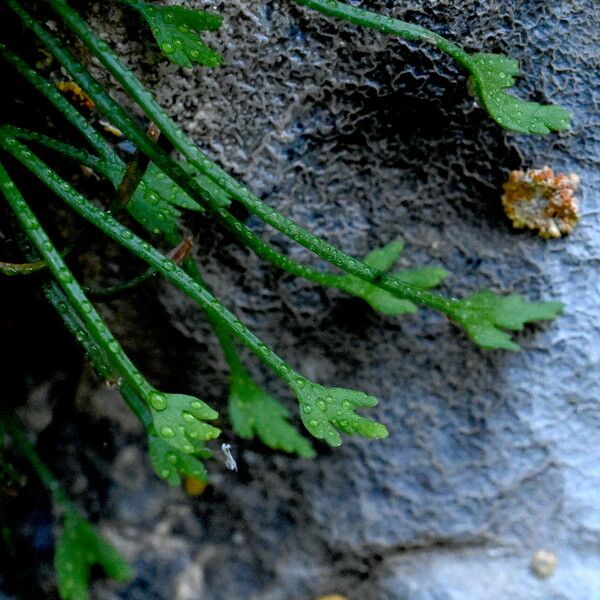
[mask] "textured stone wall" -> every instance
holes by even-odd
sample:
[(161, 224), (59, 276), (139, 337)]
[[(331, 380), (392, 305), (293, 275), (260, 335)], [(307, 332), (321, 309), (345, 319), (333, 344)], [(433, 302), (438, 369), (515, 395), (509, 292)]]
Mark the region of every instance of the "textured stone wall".
[[(539, 2), (366, 1), (358, 4), (425, 25), (473, 50), (506, 52), (521, 60), (525, 75), (518, 93), (564, 105), (575, 113), (573, 129), (563, 134), (528, 138), (500, 130), (467, 94), (465, 77), (444, 54), (320, 17), (289, 2), (226, 0), (213, 5), (227, 20), (213, 42), (227, 60), (219, 70), (185, 70), (166, 63), (140, 36), (140, 27), (117, 8), (98, 4), (92, 16), (175, 118), (209, 154), (277, 209), (356, 256), (400, 236), (406, 243), (403, 266), (440, 265), (452, 272), (443, 291), (459, 296), (484, 287), (566, 302), (566, 312), (556, 321), (517, 336), (524, 350), (517, 354), (479, 351), (455, 326), (428, 310), (396, 320), (377, 315), (362, 303), (275, 271), (238, 246), (220, 229), (198, 217), (188, 220), (210, 283), (230, 308), (295, 368), (319, 382), (362, 389), (382, 399), (372, 413), (392, 431), (385, 441), (346, 440), (339, 449), (322, 448), (314, 461), (290, 458), (232, 438), (238, 473), (213, 460), (214, 486), (199, 500), (169, 489), (151, 474), (137, 428), (116, 394), (87, 376), (77, 389), (76, 411), (58, 411), (43, 438), (79, 500), (89, 507), (102, 529), (135, 564), (139, 577), (125, 590), (100, 581), (93, 594), (96, 599), (245, 600), (307, 600), (328, 592), (344, 593), (350, 600), (600, 599), (599, 342), (600, 288), (596, 274), (600, 254), (598, 190), (598, 11), (591, 0)], [(197, 393), (225, 412), (225, 366), (199, 311), (172, 289), (162, 287), (159, 303), (144, 295), (110, 305), (106, 312), (142, 367), (162, 386)], [(511, 229), (500, 208), (500, 186), (510, 168), (544, 166), (578, 173), (582, 179), (583, 220), (571, 237), (551, 243)], [(536, 578), (528, 565), (538, 549), (550, 550), (559, 558), (555, 573), (547, 579)], [(251, 218), (247, 224), (294, 256), (310, 261), (309, 256)], [(253, 372), (293, 406), (288, 392), (250, 357)], [(57, 403), (72, 403), (72, 388), (62, 386)]]

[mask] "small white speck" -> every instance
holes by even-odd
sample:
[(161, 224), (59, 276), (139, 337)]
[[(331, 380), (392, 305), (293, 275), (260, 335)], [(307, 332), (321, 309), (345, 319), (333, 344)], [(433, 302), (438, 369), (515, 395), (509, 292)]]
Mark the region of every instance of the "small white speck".
[(227, 468), (233, 471), (237, 471), (237, 464), (230, 450), (231, 446), (230, 444), (222, 443), (221, 449), (225, 457), (225, 461)]

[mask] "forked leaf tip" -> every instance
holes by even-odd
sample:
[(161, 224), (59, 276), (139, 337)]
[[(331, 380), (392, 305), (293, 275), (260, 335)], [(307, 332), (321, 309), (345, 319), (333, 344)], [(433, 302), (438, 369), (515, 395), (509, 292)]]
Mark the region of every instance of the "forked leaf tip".
[(339, 446), (342, 442), (340, 431), (351, 435), (356, 434), (369, 439), (379, 439), (387, 437), (388, 433), (387, 428), (381, 424), (358, 415), (354, 411), (358, 408), (372, 408), (378, 403), (378, 399), (363, 392), (341, 388), (328, 388), (301, 378), (293, 388), (299, 400), (301, 418), (305, 426), (313, 436), (326, 442), (332, 446)]

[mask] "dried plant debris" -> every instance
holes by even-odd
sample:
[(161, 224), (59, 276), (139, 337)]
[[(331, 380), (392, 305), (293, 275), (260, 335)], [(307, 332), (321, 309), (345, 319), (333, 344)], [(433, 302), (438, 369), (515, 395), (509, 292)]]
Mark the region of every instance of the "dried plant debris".
[(502, 197), (502, 201), (505, 213), (511, 220), (515, 228), (527, 228), (539, 231), (539, 235), (544, 238), (558, 238), (565, 234), (571, 233), (580, 219), (579, 203), (575, 195), (579, 185), (579, 176), (574, 173), (565, 174), (561, 173), (555, 174), (550, 167), (546, 166), (541, 169), (531, 169), (527, 171), (516, 170), (511, 172), (507, 181), (503, 187), (505, 192)]

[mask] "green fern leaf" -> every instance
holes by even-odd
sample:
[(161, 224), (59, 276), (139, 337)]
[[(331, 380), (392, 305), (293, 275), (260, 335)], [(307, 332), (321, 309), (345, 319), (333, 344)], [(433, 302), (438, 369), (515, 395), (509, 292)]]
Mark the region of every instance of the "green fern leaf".
[(232, 381), (229, 398), (229, 412), (234, 431), (242, 438), (251, 439), (256, 436), (266, 445), (273, 449), (297, 454), (303, 457), (312, 457), (316, 454), (310, 442), (300, 434), (289, 421), (290, 413), (280, 402), (271, 396), (263, 389), (254, 383), (247, 372), (241, 368), (232, 373)]
[(202, 442), (217, 438), (220, 433), (219, 429), (204, 421), (218, 419), (218, 413), (205, 403), (195, 397), (182, 394), (164, 394), (160, 392), (152, 392), (150, 409), (155, 429), (158, 435), (171, 447), (186, 454), (192, 454), (201, 453), (203, 449)]
[[(363, 299), (374, 309), (386, 315), (393, 316), (414, 312), (418, 309), (415, 304), (407, 300), (398, 298), (375, 285), (351, 275), (337, 277), (337, 286), (350, 294)], [(396, 279), (422, 289), (429, 289), (439, 285), (448, 274), (444, 269), (432, 267), (398, 271), (391, 276)], [(372, 251), (365, 258), (363, 262), (369, 266), (384, 273), (388, 272), (396, 262), (404, 247), (401, 241), (395, 241)]]
[(173, 447), (162, 438), (158, 436), (149, 436), (148, 440), (150, 460), (154, 470), (159, 477), (165, 480), (172, 486), (176, 487), (181, 485), (182, 482), (181, 477), (193, 477), (204, 481), (208, 481), (208, 474), (203, 464), (200, 459), (211, 458), (212, 452), (204, 448), (196, 448), (193, 456), (185, 453)]
[(489, 349), (502, 349), (516, 351), (520, 349), (505, 330), (521, 331), (525, 324), (541, 320), (549, 320), (554, 318), (563, 310), (563, 304), (556, 302), (530, 302), (517, 294), (498, 296), (489, 291), (482, 291), (469, 297), (456, 301), (456, 307), (452, 311), (452, 319), (461, 324), (465, 329), (471, 339), (481, 347)]
[(388, 434), (386, 426), (358, 415), (353, 411), (358, 408), (372, 408), (379, 402), (376, 398), (363, 392), (341, 388), (329, 388), (309, 381), (304, 378), (299, 378), (298, 382), (293, 387), (299, 401), (301, 418), (308, 431), (315, 437), (323, 440), (332, 446), (339, 446), (342, 442), (339, 431), (352, 435), (356, 434), (371, 439), (385, 438)]
[(89, 596), (88, 590), (92, 566), (99, 564), (110, 578), (121, 581), (127, 581), (132, 577), (133, 572), (131, 567), (112, 545), (107, 542), (99, 535), (88, 521), (74, 512), (66, 514), (63, 531), (57, 543), (54, 562), (57, 577), (59, 594), (62, 600), (88, 600)]
[(132, 3), (147, 21), (160, 48), (171, 61), (184, 67), (192, 67), (194, 62), (210, 67), (215, 67), (221, 64), (223, 59), (219, 54), (209, 48), (201, 39), (200, 33), (204, 31), (213, 31), (219, 29), (222, 23), (222, 17), (204, 11), (177, 6), (150, 5), (140, 1), (136, 1)]
[(471, 74), (470, 87), (483, 106), (497, 123), (504, 127), (518, 132), (527, 133), (547, 134), (552, 131), (562, 131), (569, 127), (571, 116), (570, 112), (558, 105), (544, 105), (534, 102), (525, 101), (503, 91), (515, 85), (515, 79), (520, 73), (518, 61), (502, 54), (477, 53), (470, 56), (470, 68)]

